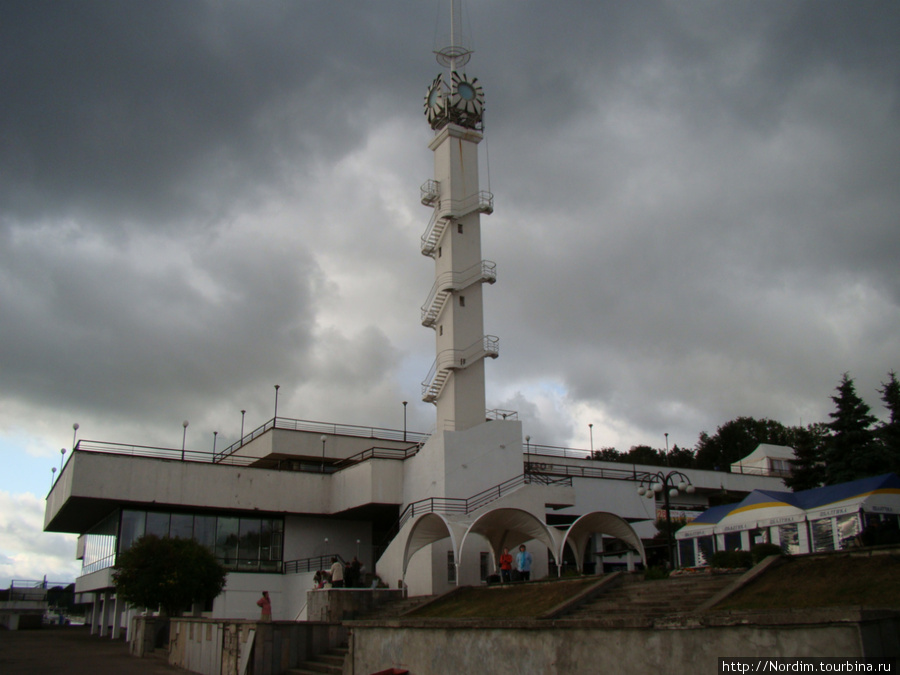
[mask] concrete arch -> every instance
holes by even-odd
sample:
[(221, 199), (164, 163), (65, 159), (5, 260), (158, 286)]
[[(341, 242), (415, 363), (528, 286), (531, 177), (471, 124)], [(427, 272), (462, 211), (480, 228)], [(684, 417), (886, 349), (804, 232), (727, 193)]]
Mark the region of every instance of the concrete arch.
[(569, 545), (575, 556), (578, 571), (582, 571), (582, 563), (587, 543), (591, 536), (596, 533), (610, 535), (625, 542), (637, 551), (646, 567), (646, 558), (642, 541), (630, 524), (619, 516), (606, 512), (592, 512), (583, 515), (571, 524), (561, 539), (558, 550), (559, 555), (557, 559), (561, 561), (565, 543)]
[(405, 544), (402, 565), (402, 576), (405, 580), (408, 565), (410, 560), (416, 552), (431, 544), (449, 537), (455, 560), (458, 566), (460, 547), (460, 542), (466, 531), (465, 524), (454, 522), (437, 513), (425, 513), (415, 519), (408, 533)]
[(550, 552), (560, 550), (561, 546), (562, 533), (549, 527), (532, 513), (518, 508), (500, 508), (487, 511), (476, 519), (465, 532), (460, 545), (461, 556), (467, 539), (470, 534), (477, 534), (485, 538), (489, 543), (493, 557), (493, 565), (496, 566), (502, 548), (506, 547), (514, 549), (523, 543), (532, 540), (537, 540), (546, 545)]

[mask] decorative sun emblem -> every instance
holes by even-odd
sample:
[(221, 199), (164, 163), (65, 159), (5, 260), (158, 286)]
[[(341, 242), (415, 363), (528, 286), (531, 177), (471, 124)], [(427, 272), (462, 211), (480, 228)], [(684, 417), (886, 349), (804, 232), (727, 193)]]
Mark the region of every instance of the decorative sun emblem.
[(449, 103), (451, 108), (460, 115), (461, 119), (473, 123), (480, 122), (484, 106), (484, 92), (477, 78), (468, 79), (465, 74), (459, 74), (455, 70), (452, 74), (452, 89)]
[(430, 125), (434, 128), (446, 117), (446, 89), (443, 79), (443, 75), (439, 74), (429, 86), (425, 100), (425, 114)]

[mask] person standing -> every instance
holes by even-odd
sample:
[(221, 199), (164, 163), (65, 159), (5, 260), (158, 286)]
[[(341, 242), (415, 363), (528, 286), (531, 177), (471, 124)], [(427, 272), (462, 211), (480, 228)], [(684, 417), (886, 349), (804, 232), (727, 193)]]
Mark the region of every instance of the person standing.
[(530, 574), (532, 563), (532, 554), (526, 550), (525, 544), (521, 544), (516, 559), (516, 567), (520, 581), (530, 581)]
[(344, 585), (344, 573), (343, 566), (340, 562), (337, 557), (332, 557), (331, 578), (332, 588), (342, 588)]
[(513, 561), (513, 557), (509, 552), (509, 548), (504, 548), (499, 560), (499, 564), (501, 576), (501, 581), (504, 583), (511, 583), (511, 573)]
[(262, 597), (257, 601), (257, 605), (261, 608), (261, 622), (271, 622), (272, 607), (268, 592), (263, 590)]

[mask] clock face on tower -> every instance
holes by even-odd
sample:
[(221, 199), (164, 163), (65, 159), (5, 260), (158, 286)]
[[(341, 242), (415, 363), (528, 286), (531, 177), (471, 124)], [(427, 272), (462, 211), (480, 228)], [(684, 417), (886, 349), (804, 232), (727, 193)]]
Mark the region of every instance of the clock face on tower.
[(446, 117), (446, 105), (445, 86), (443, 80), (443, 75), (438, 75), (428, 89), (425, 101), (425, 113), (430, 125), (434, 128)]
[(450, 107), (465, 120), (476, 121), (480, 122), (484, 106), (484, 92), (476, 77), (469, 80), (465, 74), (460, 74), (454, 71), (452, 75), (452, 91), (450, 99)]

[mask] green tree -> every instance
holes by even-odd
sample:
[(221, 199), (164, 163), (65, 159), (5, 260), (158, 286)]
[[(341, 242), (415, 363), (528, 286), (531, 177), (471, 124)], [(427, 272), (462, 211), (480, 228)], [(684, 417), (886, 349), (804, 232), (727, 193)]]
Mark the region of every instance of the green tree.
[(701, 433), (697, 446), (694, 465), (696, 468), (728, 471), (732, 463), (736, 462), (747, 456), (761, 444), (790, 445), (792, 438), (791, 430), (779, 422), (767, 419), (755, 419), (751, 417), (739, 417), (720, 426), (712, 437), (705, 431)]
[(208, 603), (219, 595), (224, 586), (227, 571), (215, 558), (211, 551), (194, 540), (178, 538), (161, 538), (155, 535), (143, 535), (127, 550), (119, 554), (113, 575), (116, 592), (127, 602), (135, 606), (151, 608), (161, 607), (167, 616), (178, 616), (182, 610), (189, 607), (194, 603)]
[(870, 412), (870, 407), (856, 394), (854, 382), (846, 372), (836, 390), (837, 394), (831, 397), (837, 409), (829, 415), (832, 421), (826, 425), (830, 432), (826, 439), (823, 455), (825, 466), (825, 483), (830, 485), (879, 474), (887, 470), (885, 453), (883, 447), (877, 440), (873, 426), (877, 420)]
[(883, 447), (887, 460), (887, 470), (900, 474), (900, 385), (895, 372), (891, 371), (888, 375), (888, 382), (882, 383), (882, 387), (879, 391), (884, 405), (888, 412), (888, 419), (877, 428), (877, 436)]
[(793, 468), (790, 476), (785, 479), (785, 484), (794, 491), (799, 491), (822, 486), (825, 480), (825, 468), (823, 460), (825, 441), (828, 434), (828, 427), (821, 423), (814, 423), (805, 427), (793, 427), (793, 439), (791, 445), (795, 451), (796, 459), (793, 463)]

